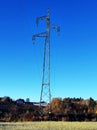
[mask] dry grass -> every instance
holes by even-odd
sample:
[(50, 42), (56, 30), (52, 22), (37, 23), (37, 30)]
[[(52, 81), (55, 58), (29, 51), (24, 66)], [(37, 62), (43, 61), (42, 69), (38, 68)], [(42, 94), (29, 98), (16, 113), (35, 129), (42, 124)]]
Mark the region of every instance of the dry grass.
[(97, 130), (97, 122), (24, 122), (22, 123), (0, 123), (0, 130)]

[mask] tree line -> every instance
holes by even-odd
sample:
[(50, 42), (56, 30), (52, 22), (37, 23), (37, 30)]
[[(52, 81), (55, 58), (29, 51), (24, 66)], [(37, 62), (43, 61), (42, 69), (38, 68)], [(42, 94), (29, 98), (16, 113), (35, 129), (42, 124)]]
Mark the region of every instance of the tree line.
[(53, 98), (50, 104), (41, 107), (42, 111), (42, 115), (41, 112), (39, 105), (35, 105), (31, 102), (26, 102), (22, 99), (18, 101), (24, 101), (21, 103), (17, 103), (17, 102), (12, 100), (10, 97), (5, 97), (7, 98), (0, 98), (0, 121), (39, 121), (44, 120), (44, 121), (48, 120), (59, 121), (97, 121), (97, 101), (96, 101), (92, 98), (90, 98), (87, 100), (80, 98), (63, 98), (65, 99), (59, 98)]
[(56, 116), (58, 120), (71, 121), (96, 121), (97, 119), (97, 102), (92, 98), (91, 98), (87, 100), (85, 100), (81, 98), (63, 98), (65, 99), (59, 98), (54, 98), (53, 100), (52, 98), (51, 105), (51, 111), (55, 116), (55, 118)]

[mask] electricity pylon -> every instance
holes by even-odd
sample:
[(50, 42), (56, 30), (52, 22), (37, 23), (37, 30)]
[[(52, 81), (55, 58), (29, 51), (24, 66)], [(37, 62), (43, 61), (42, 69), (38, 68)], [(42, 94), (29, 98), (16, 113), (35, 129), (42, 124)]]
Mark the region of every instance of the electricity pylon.
[(32, 36), (32, 39), (34, 42), (36, 37), (40, 37), (45, 39), (44, 48), (44, 55), (43, 68), (42, 83), (41, 87), (40, 102), (40, 107), (41, 107), (43, 102), (47, 103), (49, 105), (51, 101), (51, 97), (50, 84), (50, 30), (51, 28), (56, 29), (57, 29), (57, 32), (60, 32), (60, 28), (59, 26), (51, 25), (50, 22), (50, 12), (49, 8), (47, 11), (47, 15), (46, 16), (38, 17), (36, 20), (37, 27), (40, 20), (45, 20), (46, 22), (46, 31), (41, 33), (35, 34)]

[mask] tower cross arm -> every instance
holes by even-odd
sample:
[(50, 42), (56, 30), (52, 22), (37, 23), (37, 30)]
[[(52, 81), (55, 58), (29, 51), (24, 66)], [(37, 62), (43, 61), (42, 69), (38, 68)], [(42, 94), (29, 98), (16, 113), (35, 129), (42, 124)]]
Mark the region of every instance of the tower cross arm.
[(46, 32), (41, 32), (43, 33), (34, 34), (32, 37), (32, 41), (34, 42), (36, 37), (44, 37), (45, 39), (46, 35), (47, 37)]
[(47, 16), (44, 16), (36, 18), (36, 24), (38, 27), (39, 20), (47, 20), (48, 17)]
[(52, 25), (51, 28), (53, 29), (57, 29), (58, 34), (60, 31), (60, 26), (54, 25)]

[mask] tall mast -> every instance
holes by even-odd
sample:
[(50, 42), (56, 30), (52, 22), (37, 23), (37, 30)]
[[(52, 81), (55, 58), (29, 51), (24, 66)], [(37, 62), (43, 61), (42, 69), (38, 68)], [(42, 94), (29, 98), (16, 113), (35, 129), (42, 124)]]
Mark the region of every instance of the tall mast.
[(40, 107), (41, 107), (43, 102), (48, 103), (46, 104), (50, 105), (51, 99), (50, 83), (50, 32), (51, 28), (56, 29), (57, 29), (57, 32), (60, 32), (60, 28), (59, 26), (51, 25), (50, 22), (50, 11), (48, 8), (46, 16), (38, 17), (36, 20), (36, 22), (37, 26), (40, 20), (45, 20), (46, 22), (46, 31), (41, 33), (35, 34), (33, 35), (32, 40), (34, 41), (36, 37), (40, 37), (45, 39), (44, 48), (44, 57), (43, 66), (42, 83), (41, 87), (40, 102)]

